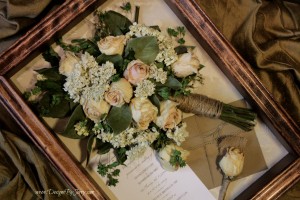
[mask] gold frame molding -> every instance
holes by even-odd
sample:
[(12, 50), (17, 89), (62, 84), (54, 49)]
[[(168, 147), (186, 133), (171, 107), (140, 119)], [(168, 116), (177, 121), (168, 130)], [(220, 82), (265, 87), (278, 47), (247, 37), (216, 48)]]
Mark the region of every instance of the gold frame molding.
[[(164, 0), (182, 21), (193, 35), (212, 58), (218, 66), (256, 111), (258, 111), (259, 115), (289, 152), (286, 156), (235, 199), (276, 199), (295, 183), (300, 180), (300, 130), (299, 125), (295, 123), (285, 110), (276, 102), (257, 77), (251, 68), (216, 28), (205, 13), (194, 0)], [(53, 42), (53, 38), (59, 36), (88, 13), (92, 12), (96, 7), (106, 0), (66, 0), (63, 4), (54, 10), (4, 52), (0, 56), (0, 105), (5, 108), (28, 136), (49, 160), (74, 189), (85, 191), (96, 191), (92, 194), (79, 196), (83, 199), (107, 199), (108, 197), (64, 147), (61, 143), (30, 109), (22, 98), (21, 95), (9, 79), (11, 75), (33, 57), (38, 50)]]

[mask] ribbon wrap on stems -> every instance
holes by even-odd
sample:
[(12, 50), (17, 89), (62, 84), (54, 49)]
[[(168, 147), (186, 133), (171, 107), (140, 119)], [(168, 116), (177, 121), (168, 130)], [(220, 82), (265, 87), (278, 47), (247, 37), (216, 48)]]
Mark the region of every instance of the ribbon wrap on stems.
[(257, 115), (251, 110), (247, 108), (236, 107), (208, 97), (204, 95), (198, 94), (191, 94), (188, 96), (182, 96), (172, 97), (171, 99), (179, 104), (178, 106), (183, 112), (192, 113), (198, 115), (207, 117), (220, 119), (224, 121), (234, 125), (246, 131), (252, 130), (256, 123), (255, 120)]

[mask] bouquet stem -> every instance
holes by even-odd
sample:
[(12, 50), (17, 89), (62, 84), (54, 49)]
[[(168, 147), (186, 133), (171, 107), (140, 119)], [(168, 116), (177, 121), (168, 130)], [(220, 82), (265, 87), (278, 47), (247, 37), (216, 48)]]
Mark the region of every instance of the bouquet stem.
[(203, 95), (197, 94), (191, 94), (188, 96), (183, 96), (173, 97), (170, 99), (178, 103), (179, 103), (179, 107), (182, 111), (212, 118), (217, 118), (234, 125), (246, 131), (252, 130), (255, 125), (256, 113), (246, 108), (236, 107), (208, 97)]
[(227, 189), (230, 183), (230, 179), (229, 178), (225, 176), (223, 179), (222, 186), (221, 184), (221, 189), (219, 195), (218, 200), (224, 200), (225, 198)]

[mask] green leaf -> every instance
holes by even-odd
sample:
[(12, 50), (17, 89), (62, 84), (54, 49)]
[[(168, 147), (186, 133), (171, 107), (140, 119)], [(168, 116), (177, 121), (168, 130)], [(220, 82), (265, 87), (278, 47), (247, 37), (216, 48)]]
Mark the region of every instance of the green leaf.
[(186, 42), (185, 41), (184, 38), (181, 38), (177, 40), (178, 43), (182, 45)]
[(170, 161), (169, 161), (172, 166), (179, 167), (177, 166), (182, 167), (186, 166), (186, 162), (182, 159), (181, 154), (181, 152), (175, 149), (174, 148), (170, 157)]
[(111, 148), (113, 148), (112, 144), (107, 142), (105, 143), (100, 139), (96, 138), (96, 142), (95, 149), (97, 149), (99, 154), (104, 154), (108, 153)]
[(181, 89), (182, 87), (182, 85), (180, 81), (179, 81), (175, 78), (171, 76), (170, 75), (167, 79), (165, 84), (164, 85), (172, 89), (177, 90)]
[(117, 159), (118, 163), (123, 164), (124, 164), (124, 163), (127, 159), (126, 150), (127, 152), (126, 148), (117, 148), (119, 149), (115, 149), (114, 153)]
[(106, 119), (108, 124), (113, 130), (114, 134), (118, 134), (126, 129), (130, 124), (132, 120), (132, 114), (130, 109), (128, 105), (124, 105), (121, 107), (113, 107), (108, 114), (107, 118)]
[(106, 63), (108, 61), (113, 63), (114, 65), (115, 66), (122, 67), (123, 63), (123, 59), (121, 55), (110, 55), (102, 54), (96, 58), (96, 61), (100, 64)]
[(140, 60), (147, 64), (150, 64), (154, 62), (156, 57), (159, 52), (159, 48), (156, 37), (150, 36), (146, 36), (144, 37), (134, 38), (130, 40), (129, 41), (126, 47), (125, 52), (125, 56), (127, 56), (128, 55), (130, 50), (133, 50), (135, 53), (135, 58)]
[(168, 100), (170, 95), (170, 88), (166, 87), (162, 87), (158, 89), (157, 90), (157, 94), (163, 98), (164, 100)]
[(86, 117), (83, 110), (81, 105), (78, 105), (73, 112), (70, 118), (64, 131), (61, 133), (60, 134), (66, 137), (76, 139), (81, 139), (85, 137), (87, 137), (82, 135), (81, 136), (77, 134), (76, 129), (75, 131), (74, 125), (81, 121), (83, 121), (87, 118)]
[(37, 81), (36, 86), (40, 88), (43, 91), (50, 91), (54, 93), (59, 92), (63, 93), (64, 92), (63, 89), (62, 84), (60, 82), (48, 79), (40, 81)]
[(57, 68), (53, 68), (54, 67), (50, 68), (45, 68), (37, 70), (34, 70), (37, 72), (42, 75), (43, 75), (49, 80), (55, 81), (59, 81), (63, 79), (63, 76), (60, 74), (59, 73)]
[(155, 105), (158, 109), (158, 113), (159, 111), (158, 115), (160, 115), (160, 102), (157, 96), (158, 95), (153, 94), (155, 95), (150, 96), (149, 99), (153, 105)]
[(103, 20), (112, 35), (116, 36), (118, 35), (122, 35), (128, 32), (129, 30), (129, 26), (132, 25), (131, 21), (127, 18), (119, 13), (118, 13), (114, 11), (107, 11), (103, 16)]
[(58, 67), (59, 65), (60, 60), (60, 56), (54, 51), (52, 47), (49, 47), (42, 55), (45, 60), (50, 63), (52, 67)]
[(196, 47), (194, 46), (188, 46), (184, 45), (180, 45), (174, 48), (174, 49), (177, 54), (178, 55), (183, 54), (188, 52), (188, 49), (193, 49)]
[(131, 10), (131, 6), (130, 2), (126, 2), (128, 3), (124, 3), (121, 7), (120, 5), (120, 8), (128, 12)]
[(170, 28), (168, 28), (167, 31), (170, 36), (177, 37), (179, 33), (179, 32), (174, 29)]
[(89, 136), (87, 146), (87, 155), (86, 166), (88, 165), (90, 158), (91, 153), (92, 151), (92, 147), (96, 137), (95, 136), (94, 134), (93, 134)]
[(64, 95), (60, 94), (53, 94), (49, 92), (46, 92), (42, 97), (38, 103), (37, 101), (37, 107), (38, 111), (41, 115), (42, 116), (47, 117), (60, 118), (64, 117), (68, 114), (70, 110), (69, 103), (64, 97)]

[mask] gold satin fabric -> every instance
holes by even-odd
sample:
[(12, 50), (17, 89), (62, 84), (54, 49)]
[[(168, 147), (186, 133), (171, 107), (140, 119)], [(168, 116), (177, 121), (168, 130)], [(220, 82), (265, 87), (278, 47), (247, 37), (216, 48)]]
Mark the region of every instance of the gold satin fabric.
[(286, 110), (299, 126), (300, 124), (300, 92), (299, 88), (300, 84), (300, 3), (293, 3), (285, 1), (275, 0), (271, 1), (249, 0), (197, 0), (198, 3), (211, 19), (216, 26), (231, 43), (248, 63), (250, 64), (266, 88), (272, 93), (274, 97)]

